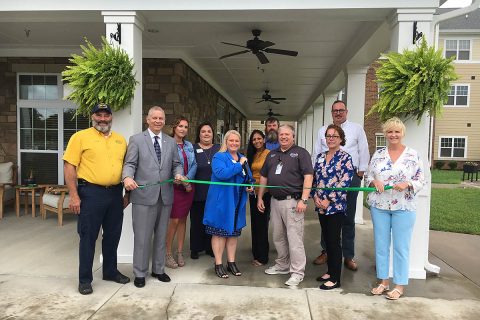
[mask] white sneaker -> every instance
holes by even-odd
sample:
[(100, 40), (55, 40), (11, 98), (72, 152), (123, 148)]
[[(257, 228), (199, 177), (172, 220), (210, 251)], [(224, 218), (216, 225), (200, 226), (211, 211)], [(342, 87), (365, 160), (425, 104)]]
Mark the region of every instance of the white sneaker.
[(292, 274), (290, 278), (285, 282), (286, 285), (291, 286), (297, 286), (303, 281), (303, 277), (300, 277), (302, 276), (296, 274)]
[(277, 265), (273, 265), (265, 270), (265, 273), (270, 275), (283, 274), (288, 274), (290, 273), (289, 270), (283, 270), (279, 269)]

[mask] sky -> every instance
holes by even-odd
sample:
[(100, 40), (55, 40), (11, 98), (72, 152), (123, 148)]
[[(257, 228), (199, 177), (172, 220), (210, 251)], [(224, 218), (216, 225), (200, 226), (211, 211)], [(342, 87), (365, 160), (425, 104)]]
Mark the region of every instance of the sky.
[(464, 7), (470, 5), (472, 1), (470, 0), (449, 0), (441, 7), (444, 8), (455, 8)]

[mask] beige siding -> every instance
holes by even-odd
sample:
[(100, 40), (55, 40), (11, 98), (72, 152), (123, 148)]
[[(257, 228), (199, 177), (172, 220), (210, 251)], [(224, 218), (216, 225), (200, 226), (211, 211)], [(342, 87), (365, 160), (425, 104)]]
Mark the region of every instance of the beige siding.
[[(435, 119), (435, 129), (434, 150), (433, 159), (438, 160), (439, 136), (467, 136), (467, 160), (474, 161), (480, 160), (480, 64), (456, 64), (456, 71), (459, 76), (459, 80), (454, 83), (459, 84), (470, 84), (469, 101), (469, 107), (445, 107), (443, 115)], [(470, 79), (473, 75), (477, 78), (474, 80)], [(441, 160), (448, 160), (443, 157)]]

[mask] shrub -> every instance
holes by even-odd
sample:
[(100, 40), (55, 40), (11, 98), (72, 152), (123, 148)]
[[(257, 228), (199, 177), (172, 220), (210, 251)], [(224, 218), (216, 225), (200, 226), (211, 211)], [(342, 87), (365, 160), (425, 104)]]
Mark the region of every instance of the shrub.
[(380, 90), (379, 99), (367, 115), (378, 114), (381, 120), (384, 121), (394, 116), (408, 119), (412, 118), (420, 121), (422, 117), (426, 113), (433, 116), (439, 116), (443, 110), (443, 106), (447, 101), (451, 86), (451, 82), (458, 79), (453, 62), (454, 57), (445, 59), (441, 50), (436, 50), (428, 45), (424, 37), (420, 44), (413, 50), (406, 49), (401, 53), (391, 52), (383, 55), (384, 59), (380, 60), (380, 67), (376, 70), (377, 80)]
[(441, 170), (443, 168), (444, 164), (444, 162), (442, 161), (435, 161), (434, 165), (435, 169)]
[(448, 164), (448, 168), (449, 166), (450, 170), (454, 170), (456, 169), (458, 164), (457, 161), (449, 161)]
[(73, 91), (67, 98), (77, 103), (78, 107), (75, 113), (89, 116), (94, 105), (101, 102), (108, 104), (114, 112), (123, 109), (131, 102), (137, 82), (134, 73), (134, 64), (126, 52), (121, 48), (111, 46), (106, 39), (102, 36), (102, 47), (98, 49), (85, 38), (86, 46), (81, 45), (82, 55), (73, 54), (69, 61), (73, 64), (68, 66), (66, 70), (62, 72), (63, 77), (63, 81), (68, 82)]

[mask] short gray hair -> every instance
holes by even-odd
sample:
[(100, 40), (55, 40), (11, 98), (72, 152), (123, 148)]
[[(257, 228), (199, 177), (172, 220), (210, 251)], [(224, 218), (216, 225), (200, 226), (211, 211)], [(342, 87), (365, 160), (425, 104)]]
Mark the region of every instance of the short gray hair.
[(279, 133), (281, 129), (284, 128), (288, 128), (292, 133), (294, 137), (295, 135), (295, 129), (292, 125), (288, 124), (284, 124), (280, 125), (278, 132), (279, 130)]

